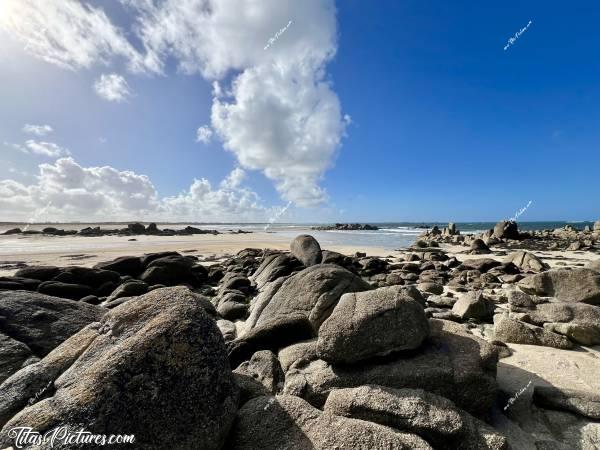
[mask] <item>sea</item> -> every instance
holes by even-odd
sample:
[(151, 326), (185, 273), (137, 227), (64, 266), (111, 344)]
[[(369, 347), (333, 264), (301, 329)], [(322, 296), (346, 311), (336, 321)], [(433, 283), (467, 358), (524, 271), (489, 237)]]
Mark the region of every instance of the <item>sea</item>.
[[(413, 244), (423, 232), (436, 225), (441, 229), (449, 224), (438, 222), (399, 222), (387, 223), (367, 222), (371, 225), (377, 226), (379, 230), (324, 231), (311, 229), (316, 227), (332, 225), (323, 223), (244, 223), (157, 223), (159, 228), (169, 228), (174, 229), (183, 228), (188, 225), (204, 229), (213, 229), (223, 232), (243, 230), (243, 231), (272, 233), (292, 239), (299, 234), (310, 233), (324, 246), (333, 245), (359, 247), (377, 247), (392, 250), (407, 248)], [(519, 228), (523, 231), (560, 228), (569, 225), (581, 231), (587, 225), (594, 227), (592, 222), (545, 221), (547, 222), (519, 222)], [(124, 228), (126, 223), (105, 223), (31, 224), (29, 230), (40, 230), (46, 226), (50, 226), (66, 229), (80, 229), (89, 226), (100, 226), (104, 228)], [(463, 234), (476, 234), (494, 228), (495, 222), (456, 222), (457, 229)], [(0, 234), (9, 229), (18, 226), (23, 228), (24, 224), (6, 223), (0, 223)]]

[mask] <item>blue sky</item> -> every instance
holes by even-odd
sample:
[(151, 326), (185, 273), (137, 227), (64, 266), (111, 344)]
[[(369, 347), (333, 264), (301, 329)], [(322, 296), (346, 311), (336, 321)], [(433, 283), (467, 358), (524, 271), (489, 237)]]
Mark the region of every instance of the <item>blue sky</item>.
[[(290, 201), (291, 206), (280, 221), (493, 221), (505, 218), (532, 201), (522, 220), (596, 220), (600, 214), (595, 178), (600, 161), (599, 139), (600, 51), (600, 6), (591, 1), (569, 3), (529, 1), (516, 4), (483, 2), (363, 1), (324, 1), (225, 1), (211, 10), (180, 11), (174, 1), (155, 2), (153, 11), (144, 10), (135, 0), (93, 2), (73, 18), (45, 2), (8, 0), (0, 25), (0, 221), (31, 217), (42, 208), (50, 220), (91, 219), (267, 220)], [(94, 89), (103, 74), (123, 77), (128, 88), (122, 101), (109, 100)], [(82, 45), (90, 14), (107, 17), (102, 30), (105, 41)], [(56, 50), (55, 27), (76, 37)], [(213, 135), (209, 143), (196, 142), (196, 129), (208, 125)], [(22, 130), (26, 124), (50, 126), (53, 130), (42, 135)], [(504, 46), (530, 19), (533, 24), (505, 51)], [(216, 95), (211, 84), (216, 80), (225, 92), (241, 85), (232, 95)], [(267, 51), (262, 47), (291, 20)], [(220, 119), (210, 115), (216, 107), (224, 114)], [(138, 68), (131, 62), (150, 55)]]

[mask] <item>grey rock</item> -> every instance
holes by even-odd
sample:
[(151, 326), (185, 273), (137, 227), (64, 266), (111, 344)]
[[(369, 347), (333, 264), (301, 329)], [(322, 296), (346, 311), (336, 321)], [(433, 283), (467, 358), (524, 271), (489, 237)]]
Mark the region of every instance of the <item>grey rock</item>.
[[(230, 370), (222, 337), (214, 321), (206, 312), (193, 293), (184, 288), (163, 288), (154, 291), (111, 310), (97, 323), (90, 324), (38, 363), (28, 366), (15, 374), (0, 386), (0, 400), (9, 397), (11, 404), (27, 402), (32, 387), (51, 381), (52, 392), (50, 397), (26, 406), (6, 423), (0, 433), (0, 445), (10, 445), (9, 431), (12, 427), (29, 426), (43, 434), (59, 425), (75, 426), (85, 422), (87, 430), (97, 434), (134, 434), (137, 446), (150, 449), (177, 448), (221, 449), (237, 410), (238, 390)], [(0, 405), (0, 417), (5, 411), (6, 405)]]
[(234, 340), (236, 336), (236, 327), (234, 323), (230, 321), (221, 319), (217, 321), (217, 325), (223, 336), (225, 342), (228, 342)]
[(538, 272), (548, 269), (550, 267), (535, 255), (529, 252), (525, 251), (518, 251), (510, 254), (506, 257), (504, 261), (508, 263), (513, 263), (523, 271)]
[(26, 291), (0, 291), (0, 332), (26, 345), (38, 356), (44, 356), (69, 337), (77, 332), (90, 323), (97, 321), (108, 311), (102, 307)]
[(470, 246), (470, 253), (473, 254), (488, 254), (492, 253), (488, 246), (483, 240), (478, 238), (479, 239), (474, 239)]
[(520, 281), (519, 286), (524, 292), (541, 296), (555, 297), (556, 301), (570, 303), (581, 303), (596, 304), (600, 305), (600, 273), (590, 269), (580, 268), (573, 269), (556, 269), (530, 276)]
[(387, 427), (364, 421), (337, 416), (317, 409), (298, 397), (283, 395), (275, 397), (258, 397), (247, 402), (238, 412), (237, 419), (231, 433), (227, 448), (234, 450), (326, 450), (339, 448), (386, 449), (433, 449), (427, 442), (413, 434), (401, 433)]
[(38, 280), (43, 281), (48, 281), (52, 279), (60, 273), (60, 268), (53, 266), (30, 266), (18, 270), (14, 273), (16, 277), (29, 278)]
[(471, 318), (478, 319), (483, 319), (491, 317), (493, 314), (495, 306), (493, 302), (485, 297), (482, 291), (472, 291), (462, 295), (452, 307), (452, 311), (454, 314), (462, 319), (467, 319)]
[(570, 389), (560, 389), (553, 386), (535, 386), (533, 394), (533, 399), (534, 403), (545, 408), (570, 411), (596, 420), (600, 420), (600, 395), (595, 393)]
[(263, 310), (257, 321), (257, 326), (281, 316), (285, 316), (291, 313), (298, 312), (305, 314), (315, 329), (319, 328), (323, 321), (327, 319), (342, 295), (348, 292), (356, 292), (368, 290), (371, 286), (353, 273), (338, 266), (318, 264), (304, 270), (287, 279)]
[(260, 265), (252, 275), (251, 278), (259, 289), (262, 289), (267, 283), (272, 282), (281, 277), (289, 275), (302, 264), (297, 259), (290, 255), (281, 253), (277, 253), (265, 257)]
[(48, 295), (73, 300), (78, 300), (92, 294), (93, 290), (88, 286), (79, 284), (65, 283), (57, 281), (44, 281), (38, 287), (38, 292)]
[(478, 417), (485, 417), (489, 412), (491, 406), (495, 400), (497, 388), (495, 378), (497, 359), (497, 350), (485, 341), (467, 333), (460, 325), (448, 321), (430, 319), (430, 337), (422, 350), (415, 355), (399, 357), (384, 361), (367, 361), (359, 365), (333, 365), (323, 360), (318, 359), (302, 365), (293, 365), (286, 373), (284, 393), (300, 396), (319, 408), (323, 405), (331, 390), (338, 388), (347, 388), (373, 384), (396, 388), (419, 388), (449, 398), (460, 407)]
[(290, 247), (292, 255), (294, 256), (303, 263), (305, 267), (309, 267), (313, 265), (321, 263), (322, 259), (322, 254), (320, 246), (317, 240), (312, 235), (298, 235), (292, 242)]
[(572, 341), (578, 344), (589, 346), (600, 344), (600, 323), (593, 325), (584, 325), (573, 323), (545, 323), (543, 328), (549, 331), (563, 335), (567, 337)]
[(417, 285), (417, 289), (418, 289), (423, 292), (439, 295), (443, 293), (443, 285), (433, 282), (422, 282)]
[(300, 366), (308, 364), (311, 361), (318, 359), (317, 352), (317, 339), (312, 339), (307, 341), (297, 343), (280, 349), (278, 353), (278, 358), (284, 372), (286, 372), (293, 366)]
[(11, 375), (22, 368), (40, 360), (33, 353), (26, 344), (11, 338), (3, 333), (0, 333), (0, 384)]
[(469, 259), (462, 262), (458, 269), (462, 271), (467, 270), (476, 270), (482, 273), (484, 273), (493, 268), (501, 265), (501, 263), (493, 259), (489, 258), (480, 258), (476, 259)]
[(262, 350), (253, 354), (250, 360), (244, 362), (234, 370), (234, 373), (249, 376), (259, 382), (273, 395), (282, 391), (284, 379), (284, 373), (277, 357), (274, 353), (268, 350)]
[(493, 232), (493, 236), (499, 239), (519, 239), (520, 235), (519, 236), (518, 226), (516, 222), (512, 221), (499, 221), (495, 226)]
[(353, 363), (376, 356), (383, 356), (397, 351), (412, 350), (419, 347), (428, 334), (429, 328), (422, 305), (411, 297), (404, 287), (394, 286), (364, 292), (344, 294), (331, 315), (322, 325), (318, 332), (317, 353), (322, 359), (335, 363)]
[(341, 416), (369, 421), (419, 435), (437, 448), (455, 449), (472, 448), (499, 449), (508, 449), (508, 443), (505, 437), (496, 432), (484, 423), (457, 407), (449, 399), (418, 389), (394, 389), (381, 386), (372, 385), (348, 389), (337, 389), (332, 391), (325, 404), (324, 411)]
[(503, 342), (510, 343), (534, 345), (545, 346), (564, 349), (569, 349), (573, 348), (573, 344), (570, 340), (563, 336), (533, 325), (527, 324), (507, 317), (503, 317), (494, 325), (494, 338)]
[(148, 284), (142, 281), (132, 280), (122, 284), (107, 298), (107, 302), (123, 297), (128, 297), (137, 296), (145, 294), (148, 290)]
[(141, 259), (139, 257), (129, 256), (123, 256), (110, 261), (98, 263), (94, 266), (94, 268), (114, 271), (122, 275), (138, 276), (143, 270)]

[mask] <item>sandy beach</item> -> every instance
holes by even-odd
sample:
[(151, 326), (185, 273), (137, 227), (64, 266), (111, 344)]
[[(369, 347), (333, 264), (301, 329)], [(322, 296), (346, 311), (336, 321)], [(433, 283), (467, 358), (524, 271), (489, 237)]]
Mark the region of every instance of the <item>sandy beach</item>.
[[(90, 267), (99, 262), (106, 261), (122, 256), (140, 256), (152, 252), (175, 251), (196, 256), (200, 258), (218, 259), (225, 256), (232, 255), (246, 248), (289, 250), (290, 240), (289, 236), (284, 234), (263, 232), (245, 234), (194, 235), (188, 236), (137, 236), (133, 238), (125, 236), (103, 236), (97, 237), (33, 235), (29, 236), (0, 236), (0, 275), (11, 275), (14, 271), (13, 264), (21, 262), (31, 265), (79, 266)], [(348, 255), (353, 254), (358, 251), (366, 253), (370, 256), (386, 256), (400, 253), (379, 247), (331, 245), (324, 248)], [(297, 234), (310, 233), (311, 229), (299, 230)], [(211, 264), (210, 260), (204, 264)]]

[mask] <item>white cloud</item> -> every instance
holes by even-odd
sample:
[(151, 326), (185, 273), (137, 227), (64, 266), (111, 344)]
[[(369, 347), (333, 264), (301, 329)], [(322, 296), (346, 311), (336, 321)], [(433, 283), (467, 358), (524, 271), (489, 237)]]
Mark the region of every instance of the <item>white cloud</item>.
[(38, 136), (44, 136), (53, 132), (53, 128), (49, 125), (37, 125), (27, 124), (23, 126), (22, 131), (29, 134), (34, 134)]
[(97, 94), (102, 98), (108, 101), (121, 102), (131, 95), (128, 84), (124, 77), (113, 72), (112, 74), (101, 74), (100, 78), (94, 83), (94, 88)]
[(203, 125), (197, 129), (196, 136), (196, 142), (200, 142), (206, 144), (208, 144), (211, 140), (213, 135), (213, 131), (212, 130), (209, 126)]
[[(336, 9), (333, 0), (120, 0), (131, 14), (134, 25), (132, 30), (137, 42), (134, 48), (125, 33), (114, 25), (102, 10), (71, 0), (52, 2), (40, 0), (3, 0), (10, 19), (0, 19), (0, 26), (28, 44), (28, 51), (50, 62), (73, 69), (90, 66), (94, 63), (108, 64), (112, 58), (121, 57), (127, 60), (131, 71), (163, 72), (167, 60), (172, 59), (185, 74), (199, 73), (207, 80), (213, 82), (213, 102), (211, 114), (211, 131), (221, 139), (225, 148), (234, 154), (241, 168), (261, 171), (273, 182), (283, 198), (302, 206), (312, 206), (324, 201), (328, 196), (320, 185), (325, 173), (332, 165), (349, 121), (342, 116), (340, 102), (327, 77), (326, 66), (337, 50)], [(277, 43), (265, 51), (264, 45), (274, 33), (290, 22), (294, 24), (278, 35)], [(200, 142), (208, 135), (199, 134)]]
[[(342, 118), (339, 101), (326, 78), (325, 67), (336, 51), (336, 23), (334, 2), (330, 0), (283, 1), (279, 0), (249, 1), (229, 0), (211, 1), (193, 0), (183, 1), (168, 0), (162, 1), (122, 0), (138, 13), (136, 32), (147, 49), (162, 61), (172, 55), (179, 63), (180, 69), (187, 73), (199, 72), (208, 80), (221, 80), (231, 71), (237, 71), (230, 88), (224, 91), (218, 83), (213, 85), (212, 127), (223, 141), (225, 148), (234, 153), (243, 168), (261, 171), (274, 182), (282, 197), (302, 206), (311, 206), (326, 200), (326, 192), (318, 185), (325, 172), (331, 165), (341, 141), (347, 121)], [(277, 43), (265, 53), (264, 44), (274, 32), (292, 20), (301, 26), (290, 27), (278, 37)]]
[(240, 186), (244, 175), (240, 169), (235, 169), (220, 185), (219, 189), (214, 189), (207, 179), (194, 180), (189, 189), (176, 196), (160, 198), (152, 182), (147, 176), (128, 171), (122, 171), (108, 166), (100, 167), (82, 167), (71, 158), (62, 158), (51, 164), (40, 164), (36, 183), (27, 185), (8, 179), (0, 180), (0, 210), (5, 220), (25, 220), (41, 208), (45, 206), (47, 220), (92, 220), (96, 218), (106, 220), (127, 220), (147, 218), (151, 220), (237, 221), (243, 220), (262, 221), (271, 213), (264, 207), (256, 193)]
[(63, 156), (70, 155), (70, 151), (68, 149), (61, 147), (55, 143), (49, 142), (31, 140), (27, 140), (23, 146), (15, 146), (19, 149), (24, 152), (43, 156), (55, 158)]
[(0, 29), (23, 43), (25, 50), (29, 53), (48, 62), (69, 69), (88, 68), (97, 63), (108, 64), (113, 56), (121, 57), (127, 61), (130, 69), (135, 72), (148, 70), (155, 71), (159, 68), (152, 60), (138, 52), (127, 39), (122, 31), (113, 25), (111, 21), (102, 9), (93, 7), (86, 3), (75, 0), (50, 1), (46, 0), (1, 0), (0, 5)]

